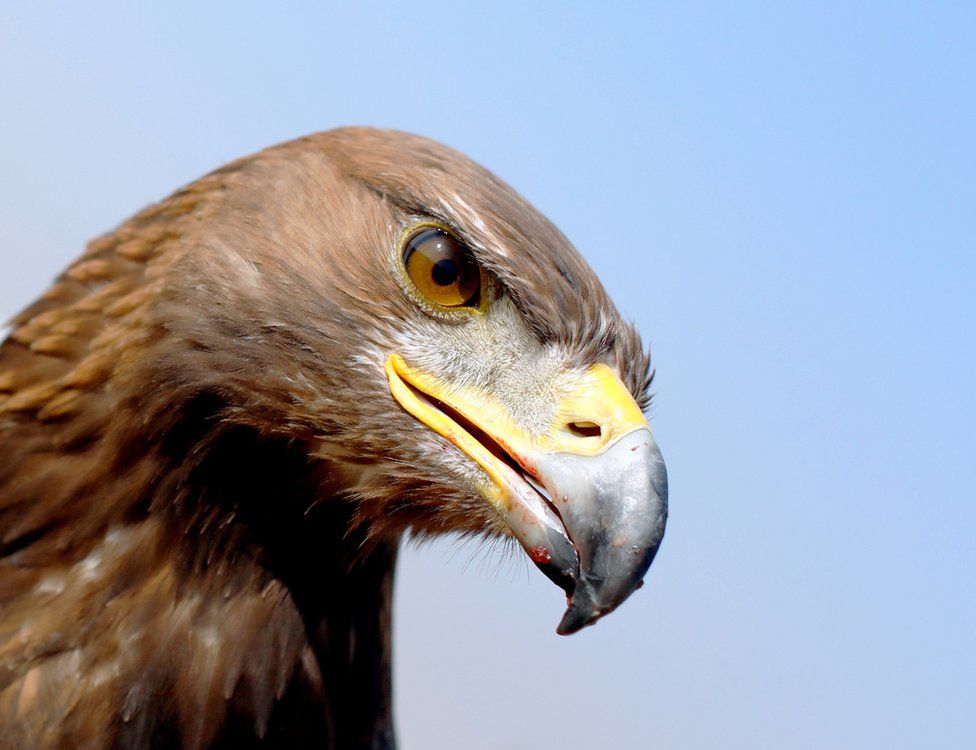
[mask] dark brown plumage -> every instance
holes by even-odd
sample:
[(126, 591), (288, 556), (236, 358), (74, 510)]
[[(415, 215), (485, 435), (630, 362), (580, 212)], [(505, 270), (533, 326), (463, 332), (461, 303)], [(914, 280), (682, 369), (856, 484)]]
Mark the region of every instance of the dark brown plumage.
[[(622, 322), (595, 276), (559, 231), (494, 176), (453, 151), (421, 138), (385, 131), (346, 128), (290, 142), (230, 164), (143, 211), (90, 246), (45, 295), (18, 316), (0, 358), (0, 748), (113, 747), (392, 747), (389, 672), (390, 595), (397, 543), (402, 533), (511, 533), (465, 479), (476, 467), (391, 399), (382, 357), (410, 346), (416, 360), (483, 357), (479, 384), (506, 393), (521, 387), (497, 363), (526, 361), (523, 351), (548, 352), (579, 367), (607, 361), (643, 406), (647, 399), (648, 360), (632, 327)], [(430, 217), (451, 227), (470, 245), (523, 337), (461, 338), (466, 324), (430, 317), (405, 295), (389, 261), (399, 231), (413, 217)], [(426, 353), (424, 341), (443, 330), (452, 342), (437, 355)]]

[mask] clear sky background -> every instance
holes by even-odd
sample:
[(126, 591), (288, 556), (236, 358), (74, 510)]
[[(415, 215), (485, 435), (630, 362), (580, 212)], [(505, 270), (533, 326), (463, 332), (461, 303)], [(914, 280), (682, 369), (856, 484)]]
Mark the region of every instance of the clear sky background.
[(407, 550), (399, 573), (395, 632), (397, 721), (403, 750), (585, 748), (879, 749), (976, 747), (976, 492), (973, 488), (976, 421), (976, 12), (972, 3), (494, 3), (482, 11), (463, 4), (241, 3), (3, 3), (0, 7), (0, 312), (5, 318), (29, 302), (90, 238), (224, 161), (305, 133), (351, 123), (396, 127), (440, 139), (484, 163), (533, 201), (575, 242), (652, 346), (658, 372), (652, 422), (670, 468), (672, 515), (665, 543), (642, 591), (601, 624), (569, 639), (554, 635), (564, 596), (528, 565), (446, 542)]

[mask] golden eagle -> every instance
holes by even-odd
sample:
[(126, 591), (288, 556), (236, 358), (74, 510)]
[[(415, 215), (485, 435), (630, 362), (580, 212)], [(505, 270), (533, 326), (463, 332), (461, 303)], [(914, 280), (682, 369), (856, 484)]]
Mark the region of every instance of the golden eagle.
[(90, 245), (45, 294), (18, 316), (0, 351), (0, 748), (393, 748), (390, 665), (391, 588), (398, 542), (406, 532), (421, 537), (449, 532), (511, 537), (568, 596), (559, 633), (573, 633), (617, 607), (640, 583), (662, 540), (667, 512), (666, 470), (643, 413), (650, 381), (649, 359), (633, 326), (623, 321), (593, 272), (559, 231), (496, 176), (441, 144), (397, 132), (352, 127), (312, 135), (231, 163), (143, 211)]

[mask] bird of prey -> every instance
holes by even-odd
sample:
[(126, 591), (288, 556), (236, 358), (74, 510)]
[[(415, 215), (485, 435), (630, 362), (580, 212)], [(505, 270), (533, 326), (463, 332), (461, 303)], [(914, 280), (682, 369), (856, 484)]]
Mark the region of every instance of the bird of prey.
[(406, 533), (420, 538), (446, 533), (510, 538), (567, 595), (568, 605), (557, 632), (571, 634), (611, 611), (639, 586), (662, 540), (667, 512), (666, 470), (645, 417), (650, 379), (649, 356), (588, 265), (555, 227), (496, 176), (453, 150), (421, 137), (369, 128), (345, 128), (301, 138), (229, 164), (144, 210), (89, 246), (44, 295), (17, 316), (0, 352), (0, 748), (394, 748), (390, 677), (391, 590), (398, 543)]

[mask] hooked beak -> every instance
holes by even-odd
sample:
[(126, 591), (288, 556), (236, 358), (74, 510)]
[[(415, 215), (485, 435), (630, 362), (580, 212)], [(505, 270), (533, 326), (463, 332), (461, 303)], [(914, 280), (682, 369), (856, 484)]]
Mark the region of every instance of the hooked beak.
[(456, 445), (483, 468), (491, 481), (481, 488), (536, 566), (567, 593), (568, 607), (556, 631), (563, 635), (574, 633), (617, 608), (641, 583), (661, 544), (667, 517), (667, 476), (663, 459), (643, 414), (619, 378), (604, 364), (595, 365), (581, 375), (559, 406), (557, 418), (544, 434), (528, 434), (490, 394), (472, 386), (453, 387), (408, 365), (398, 354), (387, 357), (386, 370), (392, 394), (409, 413)]

